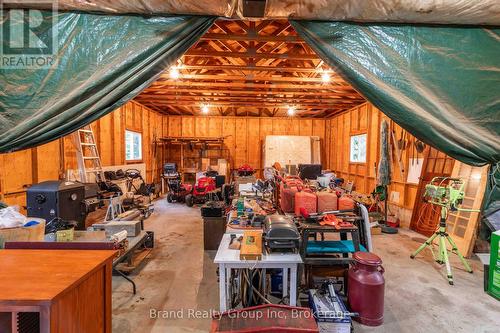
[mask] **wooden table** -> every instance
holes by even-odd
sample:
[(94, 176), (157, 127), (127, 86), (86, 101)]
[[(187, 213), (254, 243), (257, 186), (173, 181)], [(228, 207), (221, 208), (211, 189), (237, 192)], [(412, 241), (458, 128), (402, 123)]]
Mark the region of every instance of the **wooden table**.
[(39, 333), (78, 333), (85, 332), (100, 333), (111, 333), (111, 286), (112, 264), (116, 251), (104, 250), (12, 250), (0, 250), (0, 313), (9, 313), (2, 316), (4, 320), (12, 321), (12, 332), (17, 332), (16, 323), (17, 318), (26, 317), (27, 313), (31, 313), (31, 318), (39, 316)]

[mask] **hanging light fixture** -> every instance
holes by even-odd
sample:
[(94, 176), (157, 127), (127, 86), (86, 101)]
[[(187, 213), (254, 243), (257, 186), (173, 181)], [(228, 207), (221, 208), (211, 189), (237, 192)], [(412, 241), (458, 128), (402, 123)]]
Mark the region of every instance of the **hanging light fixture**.
[(202, 104), (201, 108), (201, 112), (204, 114), (208, 114), (209, 110), (209, 106), (206, 104)]
[(294, 106), (288, 106), (287, 112), (288, 116), (293, 116), (295, 115), (295, 111), (296, 111)]
[(170, 78), (174, 79), (175, 80), (179, 78), (180, 77), (180, 73), (177, 67), (171, 67), (170, 70)]

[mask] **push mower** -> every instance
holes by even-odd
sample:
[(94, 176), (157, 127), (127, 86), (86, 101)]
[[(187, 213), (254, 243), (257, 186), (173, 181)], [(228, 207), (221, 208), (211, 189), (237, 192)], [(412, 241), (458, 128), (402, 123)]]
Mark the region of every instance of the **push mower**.
[[(135, 169), (128, 169), (125, 171), (126, 183), (128, 193), (125, 193), (123, 197), (122, 204), (124, 210), (138, 209), (142, 214), (144, 218), (148, 218), (154, 210), (154, 206), (151, 202), (151, 196), (155, 191), (154, 184), (147, 184), (141, 174), (139, 170)], [(138, 181), (139, 186), (135, 185)]]
[(198, 204), (204, 203), (207, 201), (218, 201), (220, 200), (219, 196), (216, 191), (217, 191), (216, 184), (214, 178), (205, 176), (198, 179), (197, 182), (193, 188), (192, 193), (186, 195), (185, 200), (187, 206), (192, 207), (195, 203)]

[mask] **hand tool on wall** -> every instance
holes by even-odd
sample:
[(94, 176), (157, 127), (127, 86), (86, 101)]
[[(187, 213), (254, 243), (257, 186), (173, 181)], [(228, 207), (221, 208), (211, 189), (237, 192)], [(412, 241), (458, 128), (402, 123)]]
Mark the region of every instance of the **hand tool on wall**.
[(426, 144), (421, 141), (417, 139), (416, 138), (414, 144), (417, 154), (417, 164), (419, 163), (418, 161), (419, 153), (423, 153), (424, 152)]
[(406, 149), (406, 134), (407, 132), (402, 128), (401, 127), (400, 139), (398, 141), (398, 146), (400, 151), (402, 151)]
[(402, 179), (404, 179), (404, 167), (402, 163), (401, 156), (401, 152), (399, 146), (399, 144), (396, 139), (395, 132), (393, 129), (391, 132), (391, 136), (394, 148), (395, 148), (396, 156), (399, 169), (400, 177)]

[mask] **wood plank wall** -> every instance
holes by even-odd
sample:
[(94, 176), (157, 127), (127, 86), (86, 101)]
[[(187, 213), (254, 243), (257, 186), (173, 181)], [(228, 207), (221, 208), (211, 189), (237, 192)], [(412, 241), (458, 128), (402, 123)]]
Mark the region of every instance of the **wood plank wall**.
[[(280, 118), (236, 117), (195, 116), (165, 116), (163, 119), (163, 136), (225, 137), (225, 143), (230, 153), (231, 161), (231, 167), (236, 168), (246, 163), (257, 169), (262, 169), (262, 145), (267, 135), (291, 135), (320, 136), (322, 143), (322, 147), (324, 147), (326, 121), (322, 119)], [(323, 160), (326, 158), (326, 150), (322, 148)]]
[[(38, 147), (7, 154), (0, 154), (0, 200), (12, 205), (16, 204), (21, 206), (25, 206), (25, 189), (32, 184), (47, 180), (63, 179), (66, 169), (77, 169), (76, 154), (70, 135), (63, 138)], [(125, 157), (125, 129), (133, 130), (142, 133), (143, 149), (143, 161), (146, 165), (147, 180), (151, 181), (155, 169), (157, 176), (162, 162), (159, 158), (155, 163), (153, 156), (154, 151), (152, 143), (154, 139), (162, 136), (162, 115), (138, 103), (132, 101), (91, 124), (95, 132), (100, 155), (104, 166), (126, 164)]]
[[(102, 160), (104, 166), (126, 164), (124, 136), (125, 129), (141, 132), (143, 136), (143, 161), (146, 165), (148, 182), (157, 177), (164, 162), (159, 148), (155, 155), (153, 140), (163, 136), (226, 137), (225, 142), (230, 154), (232, 168), (247, 163), (259, 170), (262, 166), (262, 145), (266, 135), (296, 135), (319, 136), (321, 140), (323, 165), (345, 179), (354, 181), (358, 192), (370, 193), (375, 185), (375, 164), (379, 159), (379, 138), (380, 124), (383, 119), (390, 120), (368, 102), (330, 119), (302, 119), (296, 118), (189, 116), (164, 116), (136, 102), (132, 101), (92, 124), (95, 131)], [(65, 170), (77, 168), (75, 149), (69, 136), (35, 148), (0, 155), (0, 199), (9, 204), (25, 205), (25, 190), (30, 185), (41, 181), (63, 178)], [(393, 167), (393, 183), (389, 190), (399, 192), (399, 201), (391, 202), (394, 206), (409, 210), (413, 208), (418, 185), (408, 183), (400, 177), (397, 165), (394, 160)], [(366, 163), (349, 163), (350, 135), (367, 133), (368, 150)], [(409, 165), (409, 160), (414, 154), (411, 148), (402, 152), (406, 171)], [(398, 138), (400, 135), (400, 127), (392, 123)], [(408, 134), (407, 141), (412, 141), (412, 137)]]
[[(326, 146), (328, 167), (347, 180), (352, 180), (355, 184), (357, 191), (363, 193), (371, 193), (375, 186), (375, 162), (378, 166), (380, 154), (380, 126), (383, 118), (393, 126), (397, 138), (401, 137), (401, 128), (371, 104), (365, 103), (346, 112), (338, 115), (326, 121)], [(410, 159), (415, 155), (412, 149), (407, 149), (401, 152), (405, 172), (402, 180), (399, 172), (395, 154), (393, 155), (392, 176), (393, 181), (389, 188), (389, 193), (393, 191), (399, 192), (399, 201), (389, 201), (393, 206), (408, 210), (413, 209), (418, 185), (405, 182)], [(349, 159), (350, 143), (350, 136), (367, 133), (367, 163), (350, 163)], [(414, 138), (407, 133), (406, 141), (413, 142)], [(423, 154), (419, 154), (420, 158), (424, 158)], [(403, 219), (408, 220), (408, 215)]]

